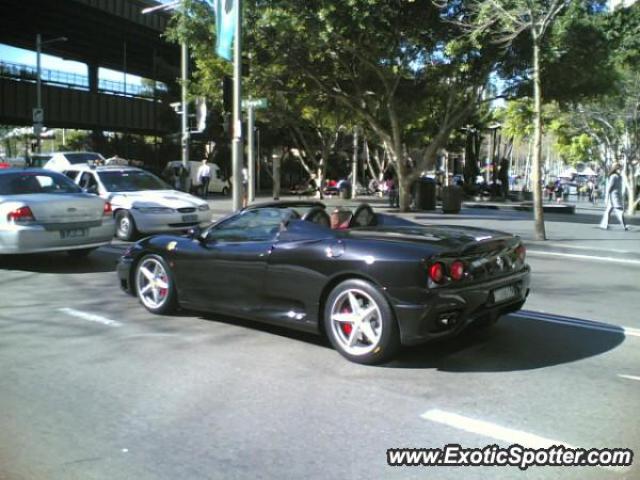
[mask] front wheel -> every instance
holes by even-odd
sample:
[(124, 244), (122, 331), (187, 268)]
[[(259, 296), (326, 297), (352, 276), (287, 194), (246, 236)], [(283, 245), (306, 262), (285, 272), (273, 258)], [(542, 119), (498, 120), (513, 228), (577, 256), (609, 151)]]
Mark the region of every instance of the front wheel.
[(135, 222), (131, 213), (125, 210), (118, 210), (115, 216), (116, 230), (116, 234), (117, 238), (127, 241), (133, 241), (138, 234), (137, 228)]
[(324, 311), (324, 326), (330, 341), (336, 350), (347, 359), (356, 363), (372, 365), (382, 363), (393, 357), (400, 345), (398, 326), (390, 306), (383, 294), (369, 282), (357, 279), (343, 281), (333, 289), (327, 299)]
[(165, 261), (160, 256), (154, 255), (147, 255), (136, 265), (135, 276), (135, 281), (136, 295), (145, 308), (151, 312), (157, 314), (170, 314), (175, 311), (177, 304), (177, 298), (175, 286), (171, 272)]

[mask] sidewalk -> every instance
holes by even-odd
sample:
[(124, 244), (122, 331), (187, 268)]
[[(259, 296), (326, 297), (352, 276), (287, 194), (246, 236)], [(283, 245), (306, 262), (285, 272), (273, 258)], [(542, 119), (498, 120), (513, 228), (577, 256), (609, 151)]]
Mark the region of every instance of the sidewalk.
[[(396, 209), (390, 209), (386, 199), (364, 195), (355, 200), (344, 200), (337, 198), (327, 198), (322, 201), (328, 208), (342, 206), (354, 208), (362, 202), (368, 202), (377, 212), (392, 214), (423, 224), (449, 224), (501, 230), (520, 236), (530, 250), (635, 260), (640, 262), (640, 215), (626, 219), (632, 230), (624, 232), (612, 215), (609, 228), (605, 231), (597, 228), (602, 216), (603, 206), (598, 207), (578, 205), (574, 214), (552, 213), (545, 213), (545, 225), (548, 241), (538, 241), (534, 239), (533, 213), (529, 211), (518, 211), (506, 204), (498, 205), (494, 208), (472, 208), (476, 202), (464, 203), (460, 214), (443, 214), (441, 210), (401, 213)], [(208, 200), (215, 219), (231, 212), (232, 203), (229, 197), (217, 196)], [(300, 198), (296, 196), (283, 196), (280, 200), (316, 200), (311, 198)], [(256, 199), (256, 203), (272, 201), (272, 197), (262, 196)]]

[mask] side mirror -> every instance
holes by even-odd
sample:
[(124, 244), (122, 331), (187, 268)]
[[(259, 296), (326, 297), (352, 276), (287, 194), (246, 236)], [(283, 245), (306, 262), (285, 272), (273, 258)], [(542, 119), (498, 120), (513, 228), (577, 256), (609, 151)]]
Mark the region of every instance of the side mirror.
[(203, 235), (204, 231), (200, 226), (194, 226), (187, 231), (187, 234), (190, 239), (199, 241), (201, 243), (205, 243), (207, 239), (206, 240), (206, 235)]

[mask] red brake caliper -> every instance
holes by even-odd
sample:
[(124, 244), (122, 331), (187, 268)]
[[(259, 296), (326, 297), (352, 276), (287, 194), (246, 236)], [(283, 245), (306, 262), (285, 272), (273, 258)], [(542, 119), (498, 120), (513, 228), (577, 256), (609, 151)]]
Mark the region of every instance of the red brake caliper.
[[(348, 336), (351, 334), (353, 327), (351, 323), (343, 322), (341, 324), (341, 328), (344, 334)], [(351, 313), (351, 310), (345, 306), (345, 307), (342, 308), (341, 313)]]
[[(166, 296), (168, 289), (164, 288), (159, 289), (160, 296), (164, 298)], [(166, 283), (168, 279), (164, 276), (160, 278)]]

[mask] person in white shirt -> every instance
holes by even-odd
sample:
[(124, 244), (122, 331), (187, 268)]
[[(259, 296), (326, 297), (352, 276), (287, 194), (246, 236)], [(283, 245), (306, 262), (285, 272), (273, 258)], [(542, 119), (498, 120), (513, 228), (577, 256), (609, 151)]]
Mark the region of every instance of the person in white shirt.
[(207, 162), (207, 159), (203, 159), (202, 164), (199, 168), (197, 174), (197, 178), (202, 190), (201, 196), (206, 199), (208, 195), (208, 190), (211, 177), (211, 169)]

